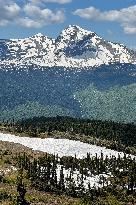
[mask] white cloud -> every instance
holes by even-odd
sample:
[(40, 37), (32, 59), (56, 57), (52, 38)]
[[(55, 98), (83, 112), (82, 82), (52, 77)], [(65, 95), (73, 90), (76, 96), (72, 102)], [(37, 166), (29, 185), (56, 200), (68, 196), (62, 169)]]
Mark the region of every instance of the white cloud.
[(53, 3), (64, 4), (69, 3), (73, 0), (28, 0), (31, 2), (35, 4), (36, 3)]
[(126, 34), (136, 34), (136, 26), (135, 28), (133, 27), (124, 27), (124, 30)]
[(21, 9), (17, 4), (13, 2), (3, 1), (0, 0), (0, 26), (4, 26), (11, 22), (15, 19), (16, 19), (16, 18), (19, 14), (21, 10)]
[(25, 18), (21, 18), (19, 19), (19, 23), (23, 26), (30, 28), (32, 27), (36, 28), (44, 26), (50, 24), (58, 23), (62, 23), (64, 21), (65, 17), (64, 12), (60, 10), (58, 10), (55, 12), (47, 8), (43, 9), (35, 5), (29, 4), (28, 4), (24, 6), (23, 10), (25, 14), (26, 17)]
[(43, 8), (43, 6), (38, 5), (30, 3), (25, 4), (21, 7), (16, 3), (12, 1), (8, 0), (2, 1), (4, 0), (0, 0), (0, 26), (5, 26), (9, 24), (16, 24), (24, 27), (31, 28), (39, 28), (46, 25), (51, 24), (60, 23), (64, 22), (65, 18), (65, 16), (64, 11), (60, 10), (53, 11), (53, 10), (47, 8)]
[(120, 10), (115, 10), (103, 11), (99, 11), (101, 10), (94, 8), (96, 7), (91, 7), (83, 9), (77, 9), (75, 12), (74, 10), (74, 15), (77, 15), (88, 20), (103, 21), (107, 21), (116, 22), (120, 23), (120, 24), (123, 28), (125, 33), (128, 34), (136, 34), (136, 5), (126, 8), (124, 8)]
[(0, 26), (6, 26), (9, 22), (9, 21), (4, 19), (0, 19)]
[(22, 26), (28, 28), (32, 28), (32, 27), (36, 28), (40, 28), (41, 27), (41, 23), (37, 21), (35, 21), (27, 17), (23, 18), (19, 18), (17, 23), (18, 23)]

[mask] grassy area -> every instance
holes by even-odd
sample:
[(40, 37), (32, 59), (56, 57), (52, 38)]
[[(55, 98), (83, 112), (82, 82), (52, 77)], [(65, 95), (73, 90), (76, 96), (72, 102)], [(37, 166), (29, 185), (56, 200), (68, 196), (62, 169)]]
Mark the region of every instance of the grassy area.
[[(0, 203), (3, 205), (14, 205), (16, 200), (17, 194), (18, 194), (16, 189), (17, 187), (17, 179), (18, 173), (16, 161), (15, 157), (20, 153), (27, 153), (27, 155), (33, 157), (37, 158), (44, 155), (44, 153), (40, 152), (32, 151), (32, 150), (18, 144), (15, 144), (7, 142), (1, 142), (0, 140), (0, 175), (2, 179), (1, 178), (0, 187)], [(24, 172), (24, 183), (27, 190), (26, 198), (30, 203), (32, 205), (37, 205), (35, 204), (42, 205), (75, 205), (79, 204), (79, 199), (75, 199), (71, 197), (68, 197), (64, 195), (58, 196), (52, 193), (47, 193), (40, 191), (37, 190), (32, 187), (30, 182), (26, 177)]]

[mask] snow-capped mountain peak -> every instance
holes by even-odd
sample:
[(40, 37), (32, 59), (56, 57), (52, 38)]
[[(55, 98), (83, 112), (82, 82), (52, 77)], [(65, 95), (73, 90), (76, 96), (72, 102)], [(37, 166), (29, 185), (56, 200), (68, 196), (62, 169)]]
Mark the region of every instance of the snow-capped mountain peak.
[(68, 35), (72, 36), (76, 36), (78, 39), (82, 39), (83, 36), (93, 33), (94, 32), (88, 31), (76, 25), (69, 25), (68, 27), (61, 32), (60, 36), (68, 36), (66, 35), (70, 36)]
[(41, 33), (38, 33), (34, 35), (37, 37), (41, 37), (45, 36)]
[(74, 25), (69, 25), (67, 28), (62, 31), (56, 40), (56, 42), (62, 42), (67, 45), (68, 44), (74, 42), (72, 41), (76, 41), (83, 40), (84, 37), (89, 35), (94, 33), (86, 30), (85, 30), (78, 26)]
[(80, 68), (98, 66), (102, 64), (106, 64), (118, 62), (121, 63), (129, 63), (136, 64), (136, 54), (121, 44), (114, 43), (107, 41), (100, 37), (95, 33), (84, 29), (76, 25), (70, 25), (65, 29), (64, 29), (56, 39), (53, 39), (43, 35), (44, 34), (39, 33), (31, 37), (23, 39), (19, 39), (1, 40), (0, 43), (0, 65), (5, 67), (15, 65), (24, 65), (34, 64), (38, 66), (47, 66), (52, 67), (52, 66), (75, 67)]

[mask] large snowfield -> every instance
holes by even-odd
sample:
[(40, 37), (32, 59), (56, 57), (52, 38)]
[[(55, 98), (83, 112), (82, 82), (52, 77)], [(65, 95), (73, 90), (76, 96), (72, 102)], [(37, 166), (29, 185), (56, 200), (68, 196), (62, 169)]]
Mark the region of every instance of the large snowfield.
[[(78, 141), (71, 140), (65, 139), (59, 139), (49, 138), (43, 139), (37, 138), (21, 137), (9, 134), (6, 134), (0, 133), (0, 140), (3, 141), (15, 143), (18, 143), (34, 150), (50, 153), (48, 154), (58, 154), (59, 157), (66, 156), (73, 156), (74, 158), (75, 154), (77, 158), (83, 158), (87, 156), (87, 152), (88, 154), (89, 152), (92, 157), (97, 155), (99, 158), (101, 155), (102, 152), (103, 154), (104, 159), (106, 156), (110, 158), (111, 156), (115, 156), (117, 158), (119, 154), (122, 158), (124, 156), (124, 152), (117, 152), (117, 151), (94, 145), (92, 145)], [(111, 173), (102, 173), (98, 175), (93, 175), (89, 170), (87, 176), (83, 175), (83, 183), (85, 190), (88, 190), (88, 186), (89, 184), (90, 188), (98, 187), (100, 188), (104, 186), (107, 186), (110, 182), (107, 178), (112, 177)], [(81, 182), (82, 175), (81, 174), (78, 170), (74, 170), (73, 176), (73, 180), (75, 183), (76, 187), (79, 187)], [(70, 177), (71, 169), (67, 169), (63, 168), (65, 186), (67, 186), (66, 178)], [(57, 165), (57, 179), (59, 182), (60, 175), (61, 165)], [(133, 159), (135, 156), (130, 155)]]
[(124, 153), (122, 152), (118, 152), (114, 150), (108, 149), (107, 148), (94, 145), (92, 145), (78, 141), (71, 140), (65, 139), (58, 139), (50, 138), (42, 139), (38, 138), (20, 137), (13, 135), (0, 133), (0, 140), (9, 142), (18, 143), (34, 150), (50, 153), (48, 154), (58, 154), (59, 157), (66, 156), (73, 156), (74, 158), (75, 154), (77, 158), (83, 158), (87, 156), (87, 153), (90, 153), (91, 156), (95, 156), (97, 152), (97, 156), (100, 157), (102, 152), (104, 157), (108, 156), (109, 157), (114, 156), (117, 158), (119, 154), (122, 158), (124, 155)]

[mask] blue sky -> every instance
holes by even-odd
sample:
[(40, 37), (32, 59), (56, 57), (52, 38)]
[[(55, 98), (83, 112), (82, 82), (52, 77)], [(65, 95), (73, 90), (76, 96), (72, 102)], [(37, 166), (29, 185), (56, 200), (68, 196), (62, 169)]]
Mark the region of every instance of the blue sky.
[(55, 38), (62, 30), (70, 24), (73, 25), (78, 25), (85, 29), (93, 31), (97, 33), (98, 35), (114, 42), (118, 42), (126, 44), (128, 47), (132, 47), (136, 48), (136, 0), (4, 0), (0, 0), (0, 38), (22, 38), (34, 35), (34, 34), (39, 33)]

